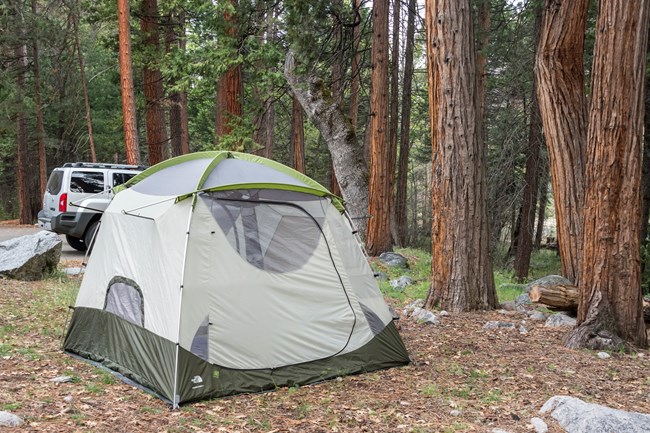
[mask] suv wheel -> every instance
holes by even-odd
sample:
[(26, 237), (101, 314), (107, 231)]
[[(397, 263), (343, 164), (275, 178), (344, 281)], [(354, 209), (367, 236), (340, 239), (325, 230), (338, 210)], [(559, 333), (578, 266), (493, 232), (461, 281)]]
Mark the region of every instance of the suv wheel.
[(89, 252), (93, 252), (92, 251), (94, 244), (94, 238), (99, 227), (99, 223), (100, 222), (96, 221), (92, 223), (91, 223), (86, 230), (84, 236), (84, 242)]
[(70, 236), (71, 235), (66, 235), (66, 240), (67, 242), (73, 249), (84, 252), (87, 248), (86, 245), (82, 239)]

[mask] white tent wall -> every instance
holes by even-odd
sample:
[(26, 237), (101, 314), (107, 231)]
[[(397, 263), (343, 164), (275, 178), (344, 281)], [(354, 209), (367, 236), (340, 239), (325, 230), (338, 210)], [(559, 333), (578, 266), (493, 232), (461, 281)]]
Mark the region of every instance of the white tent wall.
[(353, 229), (346, 217), (342, 215), (331, 205), (327, 212), (328, 229), (332, 234), (336, 248), (345, 269), (345, 273), (349, 281), (348, 286), (354, 288), (355, 294), (359, 301), (375, 314), (382, 324), (381, 329), (392, 320), (392, 315), (389, 311), (375, 279), (374, 274), (356, 238), (353, 234)]
[[(323, 237), (308, 262), (298, 269), (284, 273), (268, 272), (251, 265), (234, 250), (203, 200), (198, 199), (193, 213), (188, 247), (181, 318), (180, 345), (189, 351), (197, 331), (209, 315), (210, 335), (209, 361), (225, 367), (241, 369), (269, 368), (310, 361), (353, 350), (368, 342), (372, 336), (352, 288), (346, 282), (345, 270), (326, 223), (323, 228), (328, 242)], [(322, 199), (327, 207), (336, 211), (327, 199)], [(314, 197), (315, 206), (321, 207), (320, 200)], [(314, 206), (304, 202), (300, 206)], [(338, 263), (336, 271), (332, 262)], [(341, 286), (340, 274), (345, 286)]]
[[(191, 200), (185, 200), (172, 206), (167, 206), (167, 211), (154, 220), (109, 211), (103, 215), (102, 223), (76, 302), (76, 306), (103, 309), (105, 304), (107, 288), (112, 279), (117, 276), (133, 280), (141, 289), (144, 300), (144, 327), (156, 334), (171, 341), (177, 341), (178, 329), (178, 305), (180, 297), (181, 274), (185, 241), (186, 224), (191, 207)], [(118, 195), (126, 197), (130, 191), (126, 191)]]

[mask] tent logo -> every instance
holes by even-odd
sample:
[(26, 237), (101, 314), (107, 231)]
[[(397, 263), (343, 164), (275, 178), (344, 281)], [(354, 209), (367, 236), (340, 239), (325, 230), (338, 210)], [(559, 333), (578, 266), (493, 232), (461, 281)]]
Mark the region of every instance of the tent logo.
[(192, 383), (196, 385), (201, 384), (203, 383), (203, 379), (199, 375), (195, 375), (191, 380)]

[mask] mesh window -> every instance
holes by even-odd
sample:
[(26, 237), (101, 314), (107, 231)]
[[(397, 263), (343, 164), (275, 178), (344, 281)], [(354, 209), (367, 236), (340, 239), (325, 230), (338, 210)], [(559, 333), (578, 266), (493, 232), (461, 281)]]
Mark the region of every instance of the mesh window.
[(114, 277), (109, 284), (106, 296), (104, 310), (114, 314), (132, 323), (140, 326), (144, 326), (144, 309), (142, 293), (138, 285), (132, 280), (122, 277)]
[[(322, 216), (315, 217), (304, 209), (303, 203), (298, 206), (288, 201), (282, 202), (274, 202), (261, 199), (257, 190), (249, 192), (229, 195), (209, 193), (202, 196), (233, 249), (250, 264), (265, 271), (281, 273), (297, 270), (306, 264), (317, 248), (322, 236), (320, 226), (324, 220)], [(305, 194), (283, 192), (282, 197), (290, 200), (293, 194), (299, 199), (305, 200)], [(311, 201), (318, 203), (320, 198), (311, 195)]]
[(208, 348), (209, 336), (209, 317), (206, 316), (204, 320), (198, 328), (193, 338), (190, 351), (195, 355), (207, 361), (209, 352)]

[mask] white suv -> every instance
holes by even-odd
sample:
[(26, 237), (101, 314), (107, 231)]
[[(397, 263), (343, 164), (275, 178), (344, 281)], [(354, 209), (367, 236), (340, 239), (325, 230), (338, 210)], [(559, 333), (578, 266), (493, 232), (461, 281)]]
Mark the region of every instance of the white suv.
[(49, 178), (43, 201), (43, 210), (38, 213), (39, 226), (43, 229), (66, 235), (66, 239), (70, 246), (80, 251), (85, 251), (90, 243), (99, 225), (100, 218), (113, 196), (113, 187), (123, 184), (146, 168), (142, 166), (115, 164), (89, 163), (67, 163), (60, 167), (53, 170)]

